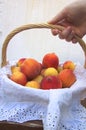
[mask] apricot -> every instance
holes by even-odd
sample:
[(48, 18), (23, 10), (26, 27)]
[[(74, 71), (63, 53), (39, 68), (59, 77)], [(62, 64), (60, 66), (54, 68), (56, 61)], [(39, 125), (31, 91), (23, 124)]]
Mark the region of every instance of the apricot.
[(73, 74), (73, 70), (69, 69), (65, 69), (63, 70), (58, 74), (60, 75), (58, 75), (62, 82), (62, 87), (64, 88), (68, 88), (72, 86), (70, 85), (73, 85), (76, 80), (76, 77), (74, 73)]
[(50, 67), (45, 69), (40, 73), (45, 77), (46, 76), (57, 76), (58, 74), (57, 68), (56, 70), (54, 67)]
[(47, 76), (43, 78), (41, 82), (40, 87), (42, 89), (46, 89), (44, 90), (49, 89), (55, 89), (62, 88), (62, 83), (59, 77), (57, 76)]
[(54, 53), (49, 53), (45, 54), (42, 60), (42, 64), (44, 68), (52, 67), (57, 68), (59, 64), (59, 57)]
[(41, 82), (43, 78), (44, 77), (40, 74), (33, 79), (33, 80), (39, 82), (37, 83), (41, 83)]
[(25, 86), (28, 87), (39, 89), (40, 88), (40, 84), (36, 81), (33, 80), (29, 81), (28, 81)]
[(13, 81), (19, 84), (24, 86), (26, 84), (27, 80), (26, 76), (24, 75), (25, 74), (19, 71), (15, 71), (12, 75), (9, 75), (9, 78)]
[(32, 80), (34, 78), (38, 75), (39, 75), (41, 71), (41, 67), (42, 68), (40, 63), (36, 60), (31, 58), (29, 58), (25, 60), (24, 61), (21, 65), (20, 68), (21, 68), (21, 72), (22, 72), (27, 76), (28, 80)]
[(67, 60), (69, 61), (65, 61), (63, 64), (63, 69), (69, 69), (74, 70), (76, 65), (75, 64), (73, 61)]
[(20, 71), (20, 67), (18, 66), (11, 66), (11, 72), (13, 73), (17, 71)]

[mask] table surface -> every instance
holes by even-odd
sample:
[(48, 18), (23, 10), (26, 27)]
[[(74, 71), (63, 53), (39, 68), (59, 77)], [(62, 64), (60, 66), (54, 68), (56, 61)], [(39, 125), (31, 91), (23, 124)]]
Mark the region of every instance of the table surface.
[(17, 123), (4, 121), (0, 121), (0, 130), (43, 130), (43, 128), (42, 121), (34, 120), (36, 121), (30, 121), (23, 123)]

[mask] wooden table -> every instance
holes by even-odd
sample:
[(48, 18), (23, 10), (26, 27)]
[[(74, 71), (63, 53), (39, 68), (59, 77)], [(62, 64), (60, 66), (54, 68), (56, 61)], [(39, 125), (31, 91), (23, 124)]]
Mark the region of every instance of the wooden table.
[(23, 123), (16, 123), (12, 122), (2, 121), (0, 123), (0, 130), (43, 130), (43, 126), (42, 128), (43, 124), (42, 126), (42, 121), (31, 121)]

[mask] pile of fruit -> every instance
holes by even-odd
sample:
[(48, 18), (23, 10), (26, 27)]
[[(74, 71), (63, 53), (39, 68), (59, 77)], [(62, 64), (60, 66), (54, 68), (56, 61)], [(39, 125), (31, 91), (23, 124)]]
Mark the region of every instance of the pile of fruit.
[(59, 57), (54, 53), (48, 53), (44, 55), (41, 63), (36, 60), (37, 59), (29, 58), (22, 58), (18, 60), (15, 66), (11, 66), (11, 72), (12, 72), (9, 76), (8, 74), (9, 79), (10, 79), (15, 82), (25, 87), (30, 87), (40, 89), (54, 89), (63, 88), (67, 88), (71, 87), (72, 83), (73, 85), (76, 80), (76, 77), (74, 73), (75, 66), (76, 66), (73, 61), (66, 61), (62, 64), (59, 63)]

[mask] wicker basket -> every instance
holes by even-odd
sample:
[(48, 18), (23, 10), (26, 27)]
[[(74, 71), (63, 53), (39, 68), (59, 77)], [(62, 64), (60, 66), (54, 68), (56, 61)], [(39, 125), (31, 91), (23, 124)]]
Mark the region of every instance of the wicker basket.
[[(36, 28), (45, 28), (52, 29), (56, 28), (62, 31), (64, 28), (64, 27), (56, 25), (46, 24), (48, 23), (45, 23), (41, 24), (30, 24), (19, 27), (12, 31), (6, 38), (3, 44), (2, 51), (1, 67), (5, 66), (7, 63), (7, 48), (9, 43), (12, 38), (13, 37), (20, 32), (26, 30)], [(0, 123), (0, 129), (3, 130), (14, 130), (16, 127), (16, 130), (20, 130), (18, 129), (25, 130), (29, 130), (27, 129), (32, 130), (43, 130), (43, 126), (41, 121), (31, 121), (24, 123), (21, 124), (17, 123), (3, 121), (1, 122)], [(86, 68), (86, 45), (84, 41), (76, 35), (75, 36), (78, 41), (78, 42), (82, 49), (84, 53), (85, 59), (84, 64), (84, 68)], [(85, 101), (81, 101), (81, 102), (86, 108), (86, 104)]]

